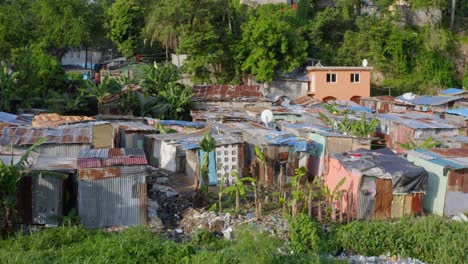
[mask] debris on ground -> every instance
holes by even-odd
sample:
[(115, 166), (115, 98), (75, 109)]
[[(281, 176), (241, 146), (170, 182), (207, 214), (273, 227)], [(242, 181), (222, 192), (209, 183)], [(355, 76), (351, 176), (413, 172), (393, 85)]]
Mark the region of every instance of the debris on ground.
[(246, 215), (240, 215), (234, 216), (229, 213), (223, 213), (219, 214), (201, 209), (201, 210), (190, 208), (185, 213), (180, 223), (180, 228), (183, 229), (186, 234), (190, 234), (197, 229), (201, 228), (205, 228), (214, 233), (221, 234), (227, 239), (232, 239), (232, 233), (240, 224), (248, 224), (261, 231), (282, 239), (288, 239), (288, 221), (278, 214), (272, 214), (264, 216), (258, 219), (254, 219), (253, 214), (249, 213)]
[(456, 215), (452, 217), (452, 220), (462, 222), (468, 222), (468, 218), (465, 214), (461, 213), (460, 213), (456, 214)]
[(390, 254), (377, 256), (373, 256), (353, 255), (349, 256), (343, 253), (344, 254), (342, 254), (336, 257), (341, 260), (345, 260), (349, 263), (364, 264), (382, 264), (380, 263), (389, 264), (423, 264), (425, 263), (417, 259), (411, 258), (404, 258), (398, 255), (399, 256), (391, 256)]

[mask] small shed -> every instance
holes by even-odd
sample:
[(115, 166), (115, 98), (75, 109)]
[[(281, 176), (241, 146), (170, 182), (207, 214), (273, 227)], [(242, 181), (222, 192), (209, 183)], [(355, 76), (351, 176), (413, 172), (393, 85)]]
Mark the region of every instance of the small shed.
[(468, 108), (460, 108), (458, 109), (454, 109), (446, 110), (445, 113), (445, 120), (460, 127), (460, 135), (468, 136)]
[(411, 112), (404, 113), (394, 113), (380, 114), (378, 117), (380, 124), (377, 130), (381, 137), (386, 140), (387, 147), (395, 150), (400, 154), (405, 150), (397, 143), (406, 143), (410, 141), (415, 141), (427, 138), (431, 136), (448, 137), (453, 137), (459, 135), (459, 128), (455, 125), (448, 122), (447, 121), (433, 115)]
[[(335, 208), (350, 216), (351, 218), (362, 219), (382, 219), (392, 217), (400, 217), (422, 213), (422, 200), (428, 188), (428, 176), (424, 168), (416, 166), (412, 164), (403, 158), (398, 156), (385, 147), (384, 149), (372, 150), (361, 149), (340, 154), (336, 153), (330, 155), (326, 172), (324, 176), (324, 183), (331, 192), (336, 189), (346, 191), (341, 198), (341, 203), (336, 203)], [(344, 184), (339, 187), (338, 184), (345, 177)]]
[(451, 216), (460, 213), (464, 213), (468, 212), (468, 148), (460, 148), (456, 149), (439, 149), (425, 150), (421, 149), (407, 152), (407, 156), (408, 160), (419, 166), (423, 166), (427, 171), (429, 175), (429, 185), (427, 193), (424, 199), (424, 208), (430, 212), (438, 215)]
[(143, 225), (147, 223), (147, 188), (146, 184), (147, 168), (147, 161), (143, 150), (138, 148), (112, 148), (108, 149), (98, 149), (82, 150), (78, 159), (78, 211), (82, 224), (88, 228), (93, 228), (115, 226), (126, 226)]

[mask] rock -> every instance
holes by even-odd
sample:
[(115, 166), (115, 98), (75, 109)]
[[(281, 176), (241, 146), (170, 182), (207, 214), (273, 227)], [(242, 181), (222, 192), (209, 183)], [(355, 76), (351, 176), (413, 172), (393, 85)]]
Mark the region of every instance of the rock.
[(156, 184), (163, 185), (167, 185), (169, 183), (169, 179), (166, 177), (161, 177), (156, 179)]

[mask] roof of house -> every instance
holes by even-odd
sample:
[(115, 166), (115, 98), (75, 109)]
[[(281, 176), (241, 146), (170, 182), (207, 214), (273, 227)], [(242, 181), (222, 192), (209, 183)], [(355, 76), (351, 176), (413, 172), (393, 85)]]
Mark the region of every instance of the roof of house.
[(195, 101), (260, 101), (264, 101), (263, 95), (261, 91), (261, 86), (233, 85), (197, 85), (192, 88), (192, 100)]
[(428, 175), (424, 168), (414, 165), (407, 160), (395, 154), (394, 152), (387, 148), (375, 150), (362, 149), (341, 153), (332, 153), (331, 156), (339, 161), (347, 171), (352, 171), (357, 174), (374, 177), (392, 180), (393, 188), (393, 193), (400, 193), (423, 192), (427, 191), (428, 181)]
[(441, 92), (442, 95), (458, 95), (466, 93), (468, 93), (468, 90), (461, 89), (457, 88), (451, 88), (447, 89)]
[(397, 100), (395, 97), (386, 95), (384, 95), (382, 96), (364, 97), (359, 100), (363, 101), (361, 100), (370, 101), (374, 101), (392, 103), (402, 105), (410, 105), (409, 103), (402, 101)]
[(146, 165), (147, 163), (146, 157), (143, 149), (137, 148), (105, 148), (103, 149), (85, 149), (80, 151), (77, 162), (78, 168), (94, 168), (114, 166), (122, 165), (126, 166), (131, 165)]
[(403, 113), (391, 113), (379, 114), (378, 118), (390, 121), (401, 124), (407, 127), (415, 129), (457, 129), (457, 126), (451, 124), (445, 120), (440, 118), (433, 115), (419, 113), (409, 112)]
[(33, 145), (41, 139), (44, 138), (45, 140), (44, 144), (92, 144), (92, 127), (82, 127), (48, 128), (40, 128), (26, 127), (22, 127), (7, 127), (3, 130), (3, 134), (0, 139), (0, 145), (9, 145), (11, 142), (13, 145), (20, 146)]
[(460, 109), (456, 109), (446, 110), (445, 112), (449, 114), (462, 116), (464, 117), (468, 117), (468, 108), (462, 108)]
[(116, 122), (112, 124), (114, 127), (118, 127), (122, 129), (123, 131), (128, 132), (157, 132), (156, 128), (153, 126), (148, 125), (141, 122)]
[(468, 149), (464, 148), (457, 148), (455, 149), (432, 149), (430, 150), (422, 149), (407, 151), (408, 155), (412, 155), (431, 162), (439, 165), (445, 167), (455, 170), (461, 169), (468, 168)]
[(428, 95), (420, 96), (416, 96), (415, 98), (411, 99), (405, 98), (404, 95), (400, 95), (402, 96), (395, 97), (399, 100), (407, 102), (414, 105), (428, 105), (435, 106), (444, 104), (461, 99), (463, 98), (459, 96), (426, 96)]
[(35, 127), (56, 127), (64, 124), (81, 122), (86, 121), (91, 121), (96, 120), (92, 117), (82, 116), (63, 116), (55, 113), (51, 113), (49, 114), (40, 114), (35, 116), (31, 124)]

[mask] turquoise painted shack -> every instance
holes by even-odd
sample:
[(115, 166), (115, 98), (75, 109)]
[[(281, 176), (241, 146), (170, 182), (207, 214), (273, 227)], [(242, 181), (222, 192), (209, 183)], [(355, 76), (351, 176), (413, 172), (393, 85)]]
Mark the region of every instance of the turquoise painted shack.
[(415, 150), (407, 152), (407, 159), (417, 165), (425, 168), (429, 175), (428, 190), (423, 202), (424, 209), (432, 213), (443, 216), (451, 216), (460, 213), (464, 213), (468, 212), (468, 149), (464, 148), (450, 149)]

